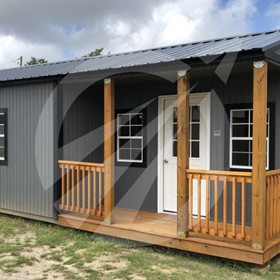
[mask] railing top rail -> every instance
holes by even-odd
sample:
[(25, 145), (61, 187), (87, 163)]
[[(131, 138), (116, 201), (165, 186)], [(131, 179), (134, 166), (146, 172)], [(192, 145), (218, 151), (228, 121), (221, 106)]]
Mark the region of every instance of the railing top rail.
[(187, 168), (186, 173), (193, 174), (207, 175), (228, 176), (245, 177), (252, 177), (252, 172), (243, 172), (229, 171), (211, 170), (200, 170), (188, 169)]
[(98, 167), (104, 167), (104, 164), (102, 163), (85, 162), (74, 161), (60, 160), (59, 159), (58, 164), (71, 165), (81, 166)]
[(266, 176), (280, 175), (280, 169), (275, 169), (277, 170), (271, 170), (266, 172)]

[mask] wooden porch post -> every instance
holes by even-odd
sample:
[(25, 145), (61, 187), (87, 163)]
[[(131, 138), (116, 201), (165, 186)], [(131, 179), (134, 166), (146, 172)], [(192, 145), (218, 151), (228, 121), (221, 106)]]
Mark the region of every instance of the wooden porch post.
[(253, 175), (252, 186), (252, 247), (256, 249), (263, 250), (265, 245), (265, 212), (266, 190), (266, 140), (267, 106), (267, 75), (268, 69), (267, 62), (263, 61), (254, 63), (253, 78), (253, 158), (252, 171)]
[(113, 213), (114, 205), (114, 149), (114, 132), (115, 98), (115, 90), (114, 81), (110, 79), (105, 79), (104, 82), (104, 205), (105, 223), (109, 224), (113, 223), (114, 219)]
[(189, 231), (188, 227), (189, 221), (189, 213), (188, 202), (189, 198), (188, 183), (187, 178), (186, 171), (189, 167), (189, 102), (190, 80), (190, 76), (189, 71), (179, 71), (178, 74), (177, 96), (178, 102), (177, 129), (177, 235), (181, 237), (189, 237)]

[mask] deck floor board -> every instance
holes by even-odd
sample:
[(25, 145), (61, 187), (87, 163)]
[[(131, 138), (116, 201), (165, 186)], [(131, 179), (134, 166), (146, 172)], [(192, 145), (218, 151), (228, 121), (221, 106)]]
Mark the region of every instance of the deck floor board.
[(109, 225), (89, 217), (78, 214), (70, 213), (69, 212), (60, 214), (58, 218), (58, 224), (69, 227), (76, 228), (96, 233), (108, 235), (114, 237), (123, 238), (146, 243), (192, 252), (200, 253), (220, 257), (248, 262), (262, 265), (274, 256), (280, 253), (280, 239), (275, 238), (266, 244), (266, 249), (263, 251), (252, 249), (250, 242), (237, 240), (228, 238), (222, 238), (218, 236), (212, 236), (191, 232), (189, 238), (179, 238), (176, 233), (177, 228), (176, 225), (177, 219), (176, 215), (171, 214), (159, 213), (120, 208), (116, 208), (114, 212), (115, 220), (113, 224)]

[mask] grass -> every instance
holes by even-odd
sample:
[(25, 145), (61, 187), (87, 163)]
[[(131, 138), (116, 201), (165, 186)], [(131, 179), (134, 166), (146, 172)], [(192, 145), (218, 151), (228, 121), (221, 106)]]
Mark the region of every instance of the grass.
[(259, 275), (251, 272), (252, 265), (206, 256), (193, 254), (150, 246), (146, 247), (136, 243), (113, 238), (107, 238), (102, 236), (39, 222), (9, 216), (0, 214), (0, 279), (32, 279), (36, 280), (59, 279), (69, 279), (73, 280), (88, 279), (118, 279), (137, 280), (152, 279), (158, 280), (165, 279), (181, 280), (188, 279), (231, 279), (280, 279), (280, 261), (272, 263), (270, 271), (265, 275)]

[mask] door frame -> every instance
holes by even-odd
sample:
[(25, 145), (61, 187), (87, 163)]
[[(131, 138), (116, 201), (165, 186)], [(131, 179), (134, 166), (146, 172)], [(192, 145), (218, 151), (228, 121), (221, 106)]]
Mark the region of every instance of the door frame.
[[(163, 197), (164, 171), (163, 163), (164, 157), (164, 118), (164, 104), (165, 100), (177, 98), (177, 94), (172, 95), (164, 95), (158, 96), (158, 160), (157, 193), (157, 209), (158, 213), (163, 213)], [(207, 132), (207, 147), (209, 152), (206, 165), (208, 170), (210, 167), (210, 157), (211, 151), (210, 153), (211, 130), (211, 92), (203, 92), (201, 93), (191, 93), (189, 98), (207, 98), (207, 126), (210, 128)]]

